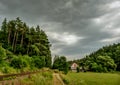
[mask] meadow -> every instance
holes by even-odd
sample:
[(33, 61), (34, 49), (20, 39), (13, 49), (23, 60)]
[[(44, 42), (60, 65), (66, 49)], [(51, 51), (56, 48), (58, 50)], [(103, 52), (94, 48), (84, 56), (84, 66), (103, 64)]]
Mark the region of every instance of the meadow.
[(76, 73), (70, 72), (66, 75), (61, 74), (61, 76), (63, 80), (66, 84), (67, 85), (120, 85), (120, 74), (118, 73), (94, 73), (90, 72), (80, 73), (82, 72), (78, 73)]

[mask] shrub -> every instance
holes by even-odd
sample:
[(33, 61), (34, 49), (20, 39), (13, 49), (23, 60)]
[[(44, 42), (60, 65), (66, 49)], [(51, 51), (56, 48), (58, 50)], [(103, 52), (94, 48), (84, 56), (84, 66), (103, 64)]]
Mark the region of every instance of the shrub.
[(64, 83), (68, 85), (69, 84), (69, 80), (68, 80), (65, 78), (62, 79)]
[(3, 72), (1, 73), (16, 73), (16, 70), (11, 67), (7, 66), (4, 67), (3, 66), (1, 71)]
[(0, 62), (3, 61), (4, 58), (6, 58), (6, 50), (3, 48), (2, 47), (0, 44)]
[(80, 68), (78, 66), (77, 68), (77, 73), (79, 73), (80, 72)]
[(50, 72), (44, 72), (43, 71), (42, 76), (49, 79), (52, 79), (54, 77), (50, 74), (53, 74)]
[(1, 73), (16, 73), (16, 70), (14, 68), (10, 67), (8, 62), (3, 61), (1, 62), (0, 63), (0, 69)]
[(45, 66), (45, 57), (43, 56), (34, 56), (33, 59), (34, 66), (38, 68), (41, 68)]
[(23, 69), (23, 68), (28, 66), (28, 63), (27, 62), (23, 57), (19, 56), (20, 57), (15, 57), (11, 60), (11, 64), (10, 65), (15, 68), (18, 69)]

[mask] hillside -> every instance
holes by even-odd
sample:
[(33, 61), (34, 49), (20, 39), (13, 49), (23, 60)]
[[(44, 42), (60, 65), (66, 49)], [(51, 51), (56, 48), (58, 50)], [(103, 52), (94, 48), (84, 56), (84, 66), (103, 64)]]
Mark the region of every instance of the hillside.
[(8, 22), (6, 18), (5, 18), (0, 29), (0, 72), (3, 73), (18, 73), (20, 71), (29, 71), (39, 69), (43, 67), (51, 67), (51, 54), (50, 47), (51, 45), (45, 32), (40, 27), (40, 26), (33, 27), (29, 27), (27, 24), (18, 18), (14, 19), (16, 20), (9, 20)]
[(105, 46), (101, 48), (97, 51), (90, 54), (89, 57), (90, 57), (93, 58), (91, 57), (95, 58), (99, 56), (108, 56), (112, 58), (117, 66), (116, 70), (119, 71), (120, 71), (120, 43), (116, 44), (110, 45), (109, 46)]
[(90, 71), (99, 72), (107, 72), (116, 71), (120, 71), (120, 43), (115, 44), (106, 46), (105, 46), (96, 51), (85, 57), (84, 58), (72, 61), (69, 61), (69, 65), (73, 62), (75, 62), (81, 66), (79, 67), (83, 67), (82, 68)]

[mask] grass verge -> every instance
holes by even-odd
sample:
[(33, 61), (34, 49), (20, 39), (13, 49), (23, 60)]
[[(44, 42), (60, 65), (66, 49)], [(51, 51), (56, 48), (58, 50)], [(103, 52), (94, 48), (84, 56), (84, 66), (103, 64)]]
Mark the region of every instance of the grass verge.
[(117, 73), (93, 73), (89, 72), (83, 73), (75, 73), (69, 72), (67, 75), (61, 74), (61, 76), (63, 80), (66, 85), (119, 85), (120, 83), (120, 75)]

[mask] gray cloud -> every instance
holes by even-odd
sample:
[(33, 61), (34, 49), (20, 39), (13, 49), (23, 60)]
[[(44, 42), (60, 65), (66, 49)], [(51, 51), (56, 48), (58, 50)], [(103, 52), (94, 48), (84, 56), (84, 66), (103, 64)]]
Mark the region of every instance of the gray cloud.
[(23, 21), (27, 22), (30, 26), (34, 26), (38, 24), (46, 31), (49, 37), (52, 46), (51, 50), (53, 55), (57, 54), (60, 55), (64, 55), (68, 57), (68, 59), (73, 59), (80, 58), (92, 52), (105, 45), (118, 42), (120, 41), (120, 27), (119, 23), (120, 19), (119, 20), (120, 14), (120, 1), (118, 0), (10, 0), (12, 1), (5, 0), (1, 0), (0, 3), (0, 17), (2, 21), (3, 19), (4, 18), (13, 19), (17, 17), (20, 17)]

